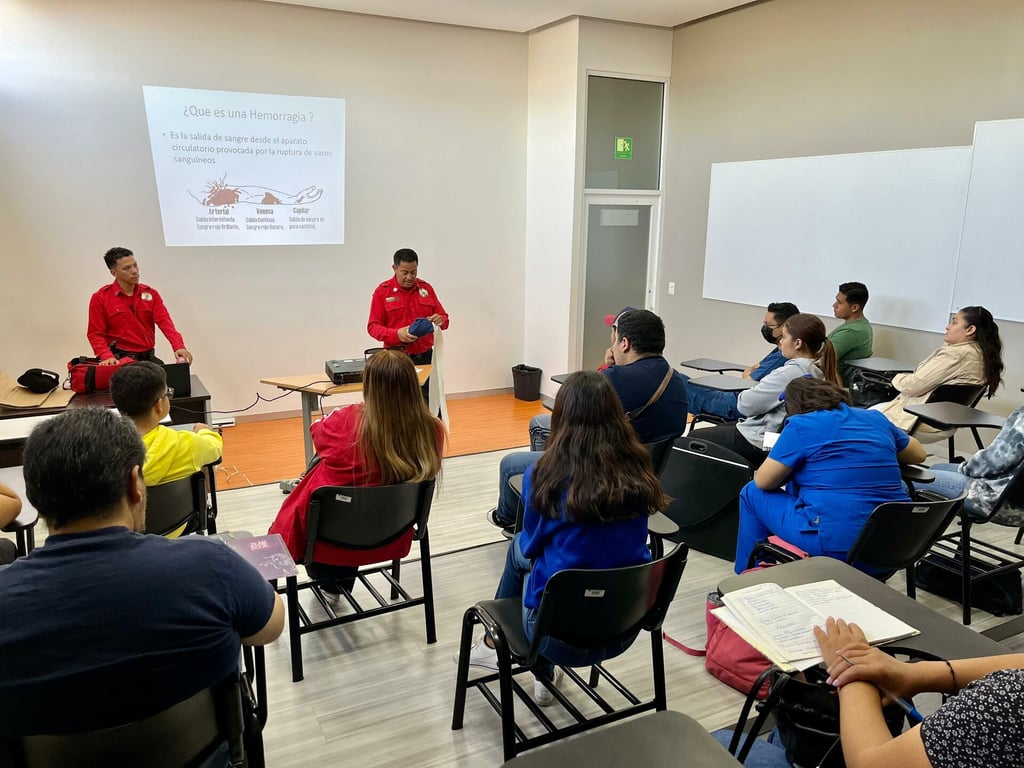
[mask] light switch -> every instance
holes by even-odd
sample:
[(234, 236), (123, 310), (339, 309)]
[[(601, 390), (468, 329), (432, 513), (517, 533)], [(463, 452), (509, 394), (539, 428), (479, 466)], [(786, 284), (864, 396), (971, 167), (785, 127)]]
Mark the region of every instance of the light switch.
[(668, 282), (668, 294), (670, 295), (674, 295), (675, 291), (675, 283), (673, 282)]

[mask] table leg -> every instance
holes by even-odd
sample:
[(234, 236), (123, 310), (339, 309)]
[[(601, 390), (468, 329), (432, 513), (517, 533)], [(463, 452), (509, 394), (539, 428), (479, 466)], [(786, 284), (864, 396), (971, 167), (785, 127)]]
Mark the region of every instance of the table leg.
[(301, 393), (302, 414), (303, 436), (304, 442), (305, 462), (307, 467), (314, 454), (314, 450), (310, 430), (312, 418), (312, 412), (317, 405), (317, 395), (306, 392)]

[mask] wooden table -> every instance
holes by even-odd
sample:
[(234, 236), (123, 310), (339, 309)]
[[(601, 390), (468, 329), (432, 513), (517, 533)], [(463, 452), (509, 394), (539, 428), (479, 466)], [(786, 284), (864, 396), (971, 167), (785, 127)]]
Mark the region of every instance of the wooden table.
[[(282, 390), (299, 392), (301, 396), (302, 419), (305, 459), (307, 466), (314, 454), (314, 450), (310, 433), (313, 410), (320, 410), (320, 400), (327, 396), (362, 392), (362, 382), (336, 385), (327, 378), (325, 373), (264, 378), (260, 379), (260, 383), (277, 387)], [(419, 384), (422, 386), (430, 376), (432, 365), (420, 365), (416, 367)]]
[(726, 578), (719, 585), (720, 592), (726, 593), (759, 583), (776, 583), (784, 587), (832, 579), (853, 592), (920, 631), (920, 635), (896, 641), (892, 644), (910, 652), (917, 651), (944, 659), (958, 659), (1003, 654), (1009, 652), (1006, 647), (936, 612), (840, 560), (824, 557), (814, 557)]
[(722, 391), (741, 392), (751, 388), (756, 385), (756, 381), (722, 374), (713, 374), (709, 375), (690, 379), (689, 384)]
[[(75, 395), (66, 407), (50, 408), (15, 409), (0, 407), (0, 468), (21, 465), (21, 456), (25, 440), (36, 425), (68, 409), (90, 406), (113, 408), (113, 401), (109, 391)], [(172, 397), (169, 418), (171, 425), (191, 425), (201, 420), (211, 424), (210, 393), (196, 374), (191, 376), (191, 395)]]
[(735, 371), (742, 372), (748, 367), (742, 364), (706, 358), (697, 358), (680, 362), (680, 366), (691, 368), (698, 370), (720, 373), (726, 371)]

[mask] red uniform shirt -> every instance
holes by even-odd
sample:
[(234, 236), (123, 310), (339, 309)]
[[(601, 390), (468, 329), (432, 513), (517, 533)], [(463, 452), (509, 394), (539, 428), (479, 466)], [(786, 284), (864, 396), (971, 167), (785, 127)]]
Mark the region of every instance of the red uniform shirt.
[(141, 283), (136, 284), (134, 292), (130, 297), (123, 293), (115, 280), (94, 293), (90, 299), (87, 336), (95, 355), (102, 360), (115, 357), (109, 349), (112, 343), (125, 352), (145, 352), (155, 349), (155, 325), (159, 327), (171, 345), (173, 351), (185, 348), (182, 336), (176, 329), (160, 295), (155, 289)]
[[(356, 487), (381, 485), (379, 469), (368, 467), (360, 453), (358, 444), (363, 410), (363, 404), (355, 404), (338, 409), (312, 424), (310, 431), (316, 451), (323, 460), (307, 473), (284, 501), (268, 532), (280, 534), (295, 561), (304, 560), (307, 546), (307, 517), (310, 498), (316, 489), (323, 486), (337, 486)], [(395, 541), (375, 549), (363, 550), (348, 550), (322, 542), (315, 544), (314, 555), (315, 561), (323, 564), (356, 566), (401, 558), (409, 553), (413, 535), (411, 530)], [(438, 422), (438, 451), (443, 451), (444, 429)]]
[[(425, 281), (417, 279), (412, 289), (404, 289), (399, 286), (395, 277), (379, 284), (372, 295), (367, 330), (370, 336), (380, 341), (386, 346), (398, 346), (403, 344), (397, 336), (398, 329), (408, 326), (419, 318), (428, 318), (435, 313), (443, 318), (441, 329), (448, 329), (449, 318), (431, 285)], [(405, 345), (408, 354), (417, 354), (431, 349), (433, 345), (433, 334), (417, 338), (415, 342)]]

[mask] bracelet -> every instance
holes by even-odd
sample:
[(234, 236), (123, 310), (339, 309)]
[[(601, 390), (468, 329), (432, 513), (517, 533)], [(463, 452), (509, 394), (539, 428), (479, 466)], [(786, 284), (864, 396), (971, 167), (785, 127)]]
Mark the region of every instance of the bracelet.
[(949, 660), (943, 660), (948, 669), (952, 679), (953, 686), (952, 695), (955, 695), (959, 693), (960, 689), (955, 672)]

